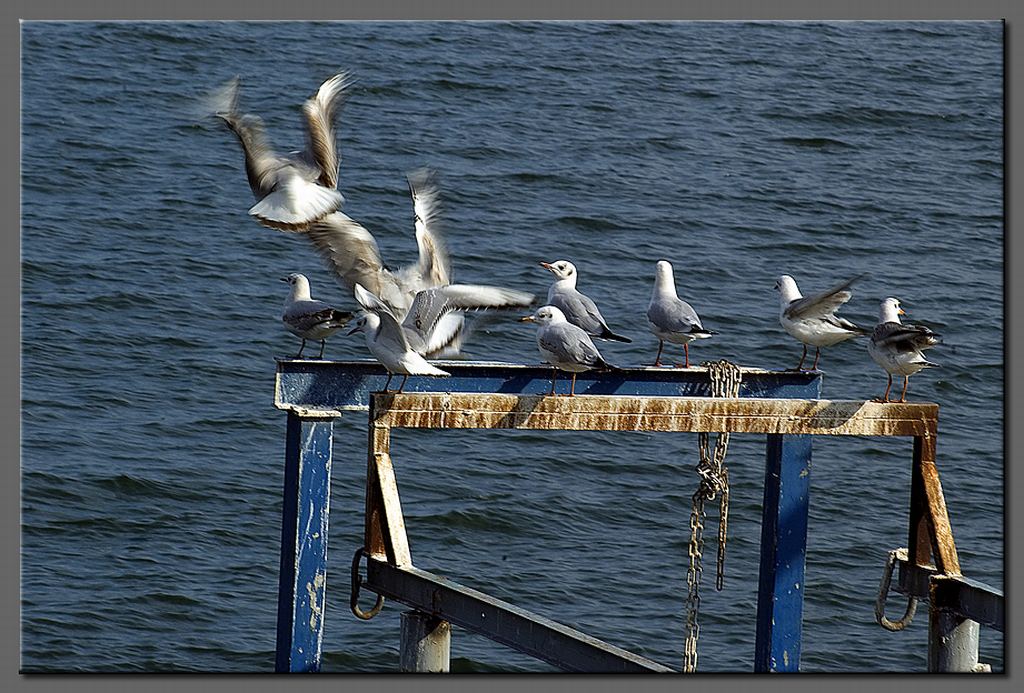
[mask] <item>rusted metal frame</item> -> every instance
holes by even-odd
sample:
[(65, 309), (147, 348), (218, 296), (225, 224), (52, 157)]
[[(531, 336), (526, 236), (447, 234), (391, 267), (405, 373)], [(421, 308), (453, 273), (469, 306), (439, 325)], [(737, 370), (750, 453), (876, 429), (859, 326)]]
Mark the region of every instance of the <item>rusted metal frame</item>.
[(289, 411), (287, 427), (277, 628), (275, 668), (278, 672), (310, 672), (319, 670), (323, 635), (327, 568), (327, 536), (329, 509), (332, 444), (332, 420), (319, 418), (303, 418)]
[(811, 435), (919, 436), (932, 429), (937, 413), (937, 404), (885, 404), (870, 402), (802, 399), (714, 398), (624, 396), (597, 396), (557, 397), (528, 395), (443, 393), (375, 393), (377, 417), (393, 428), (505, 428), (551, 430), (632, 430), (678, 432), (724, 432)]
[(960, 565), (935, 461), (937, 423), (931, 431), (914, 437), (908, 546), (915, 565), (924, 566), (929, 565), (931, 555), (935, 556), (935, 564), (940, 572), (949, 575), (961, 575)]
[(364, 546), (368, 556), (386, 560), (396, 566), (412, 565), (411, 554), (403, 517), (396, 479), (390, 455), (390, 427), (376, 419), (372, 402), (371, 404), (367, 451), (368, 461), (366, 488), (365, 524)]
[(933, 566), (917, 566), (910, 561), (905, 551), (900, 550), (897, 555), (899, 578), (897, 584), (893, 585), (893, 590), (905, 596), (914, 596), (933, 603), (936, 608), (951, 610), (963, 617), (1004, 633), (1005, 621), (1004, 611), (1005, 603), (1003, 592), (981, 582), (960, 576), (943, 575)]
[(579, 631), (447, 579), (411, 566), (399, 567), (372, 558), (367, 560), (367, 588), (419, 611), (459, 626), (567, 671), (600, 673), (673, 672), (671, 668), (604, 642)]

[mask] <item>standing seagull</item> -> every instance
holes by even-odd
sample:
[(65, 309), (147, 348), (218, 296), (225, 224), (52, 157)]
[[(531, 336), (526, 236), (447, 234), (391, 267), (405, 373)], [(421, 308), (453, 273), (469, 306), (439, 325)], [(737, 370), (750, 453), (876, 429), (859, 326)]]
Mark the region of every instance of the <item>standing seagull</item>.
[[(421, 355), (411, 348), (403, 329), (390, 311), (385, 309), (377, 312), (367, 311), (357, 321), (354, 328), (348, 333), (363, 332), (370, 352), (388, 369), (389, 375), (384, 387), (385, 393), (393, 375), (397, 373), (404, 376), (398, 392), (402, 391), (409, 375), (449, 376), (450, 374), (429, 364)], [(360, 286), (356, 285), (358, 290), (365, 290)]]
[(337, 188), (339, 160), (335, 142), (334, 119), (353, 80), (346, 71), (327, 79), (303, 105), (308, 141), (307, 150), (293, 153), (287, 157), (276, 154), (267, 143), (262, 120), (257, 116), (241, 113), (238, 109), (239, 78), (232, 79), (216, 96), (215, 113), (234, 132), (243, 148), (247, 178), (257, 202), (248, 212), (265, 225), (279, 230), (299, 231), (339, 209), (345, 200)]
[(684, 368), (689, 368), (688, 343), (696, 339), (710, 338), (714, 333), (704, 329), (698, 316), (690, 304), (678, 298), (674, 282), (672, 265), (667, 261), (661, 260), (656, 263), (656, 274), (654, 287), (647, 314), (651, 331), (659, 340), (659, 347), (654, 366), (660, 366), (660, 358), (665, 341), (684, 345), (685, 361)]
[(353, 313), (335, 309), (326, 303), (311, 298), (309, 281), (303, 274), (293, 273), (281, 279), (290, 284), (291, 288), (289, 296), (284, 305), (282, 320), (286, 328), (292, 333), (302, 339), (302, 344), (298, 353), (292, 358), (300, 358), (307, 339), (320, 340), (321, 347), (318, 359), (322, 359), (326, 338), (343, 328), (353, 318)]
[(816, 346), (815, 357), (811, 370), (816, 370), (820, 353), (820, 347), (831, 346), (856, 336), (867, 335), (871, 332), (835, 315), (839, 307), (851, 298), (849, 287), (864, 275), (859, 275), (818, 294), (803, 298), (794, 279), (788, 275), (782, 275), (777, 280), (774, 288), (780, 292), (780, 323), (788, 333), (803, 344), (803, 351), (800, 362), (794, 370), (800, 371), (807, 355), (807, 345)]
[(540, 265), (553, 273), (556, 279), (549, 289), (547, 299), (548, 304), (558, 308), (568, 322), (581, 328), (589, 335), (603, 339), (625, 342), (631, 342), (631, 339), (611, 332), (593, 300), (576, 289), (577, 277), (576, 267), (570, 262), (565, 260), (559, 260), (553, 263), (540, 262)]
[(898, 299), (890, 297), (881, 301), (879, 321), (872, 334), (868, 347), (869, 354), (876, 363), (888, 372), (888, 383), (885, 393), (879, 401), (888, 403), (893, 373), (904, 376), (904, 384), (900, 402), (905, 402), (909, 376), (927, 367), (937, 367), (938, 364), (927, 361), (923, 352), (939, 343), (938, 335), (925, 326), (902, 325), (899, 316), (907, 313), (900, 307)]
[(543, 358), (553, 366), (550, 395), (554, 395), (555, 381), (558, 369), (571, 372), (572, 376), (571, 386), (569, 395), (574, 396), (575, 381), (577, 373), (595, 369), (615, 369), (601, 357), (587, 332), (568, 322), (562, 311), (557, 307), (549, 305), (538, 309), (535, 314), (521, 318), (521, 321), (537, 322), (539, 328), (537, 334), (538, 348)]

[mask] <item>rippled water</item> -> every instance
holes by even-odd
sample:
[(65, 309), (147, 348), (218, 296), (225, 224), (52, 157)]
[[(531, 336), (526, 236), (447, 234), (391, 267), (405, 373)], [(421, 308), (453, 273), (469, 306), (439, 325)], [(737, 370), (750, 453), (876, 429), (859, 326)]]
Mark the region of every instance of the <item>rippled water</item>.
[[(943, 368), (914, 376), (909, 396), (941, 404), (938, 464), (965, 575), (1003, 587), (1003, 28), (998, 23), (27, 23), (23, 25), (23, 303), (22, 668), (26, 671), (268, 671), (273, 667), (285, 417), (272, 407), (274, 358), (296, 348), (278, 321), (284, 273), (303, 271), (320, 297), (350, 302), (304, 242), (255, 225), (238, 146), (219, 124), (196, 117), (196, 98), (236, 74), (242, 75), (244, 109), (263, 115), (273, 142), (285, 151), (302, 143), (298, 105), (328, 74), (345, 67), (360, 77), (339, 128), (346, 211), (373, 231), (389, 264), (410, 262), (415, 252), (403, 172), (428, 164), (442, 173), (446, 233), (458, 279), (547, 291), (540, 260), (571, 259), (611, 325), (635, 341), (600, 345), (610, 362), (648, 363), (657, 345), (640, 319), (649, 296), (655, 259), (674, 262), (680, 291), (719, 335), (694, 347), (694, 356), (778, 369), (795, 365), (800, 349), (778, 326), (774, 276), (792, 273), (806, 292), (867, 271), (844, 314), (861, 323), (873, 323), (879, 299), (893, 294), (945, 339), (932, 353)], [(689, 502), (695, 483), (696, 437), (653, 434), (405, 431), (395, 433), (393, 448), (415, 563), (676, 667), (682, 655)], [(802, 662), (804, 671), (923, 671), (926, 667), (926, 617), (896, 635), (873, 624), (873, 604), (886, 551), (905, 544), (911, 441), (874, 438), (815, 441)], [(324, 671), (395, 671), (400, 608), (391, 607), (369, 624), (347, 612), (347, 563), (361, 536), (365, 418), (353, 413), (336, 426)], [(752, 668), (764, 438), (736, 435), (728, 453), (733, 491), (726, 590), (703, 592), (701, 671), (747, 671)], [(879, 395), (886, 381), (860, 342), (826, 350), (824, 397), (857, 400)], [(458, 630), (452, 641), (453, 670), (546, 672), (548, 666)], [(486, 324), (466, 350), (467, 358), (537, 362), (533, 331), (501, 317)], [(362, 341), (337, 337), (327, 346), (329, 358), (365, 358)], [(983, 629), (981, 660), (1003, 667), (1002, 635)]]

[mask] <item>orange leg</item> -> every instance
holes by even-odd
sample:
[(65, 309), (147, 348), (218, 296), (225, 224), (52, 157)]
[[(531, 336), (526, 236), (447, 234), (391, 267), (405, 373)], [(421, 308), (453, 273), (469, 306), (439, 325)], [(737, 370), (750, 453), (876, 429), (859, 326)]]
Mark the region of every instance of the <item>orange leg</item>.
[(570, 391), (570, 396), (574, 396), (574, 389), (577, 375), (574, 371), (572, 374), (571, 386)]
[(904, 385), (900, 401), (901, 403), (906, 401), (905, 399), (907, 388), (909, 381), (909, 376), (904, 376)]
[(888, 398), (892, 383), (892, 375), (888, 373), (888, 381), (886, 390), (884, 396), (883, 394), (882, 402), (889, 402)]
[(660, 357), (662, 353), (664, 342), (663, 340), (659, 339), (659, 347), (655, 361), (653, 365), (656, 367), (660, 366)]
[(816, 372), (818, 363), (820, 352), (820, 348), (816, 346), (815, 357), (811, 370)]

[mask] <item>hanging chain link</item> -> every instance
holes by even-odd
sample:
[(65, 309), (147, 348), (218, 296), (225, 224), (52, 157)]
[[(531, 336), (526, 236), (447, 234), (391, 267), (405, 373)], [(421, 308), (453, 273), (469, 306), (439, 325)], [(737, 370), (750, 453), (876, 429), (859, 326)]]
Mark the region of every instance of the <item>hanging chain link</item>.
[[(703, 570), (701, 564), (704, 545), (704, 531), (705, 502), (719, 499), (719, 521), (716, 590), (723, 590), (724, 566), (727, 531), (729, 488), (728, 471), (724, 464), (729, 441), (729, 432), (718, 433), (713, 452), (710, 443), (710, 434), (703, 432), (698, 437), (700, 460), (696, 468), (699, 479), (698, 489), (692, 497), (693, 503), (690, 519), (691, 538), (688, 549), (689, 563), (687, 578), (688, 593), (687, 606), (687, 634), (684, 650), (683, 672), (695, 672), (697, 664), (697, 645), (700, 629), (698, 619), (700, 600), (699, 588)], [(707, 367), (710, 381), (710, 393), (712, 397), (737, 397), (741, 380), (740, 367), (725, 360), (701, 364)]]

